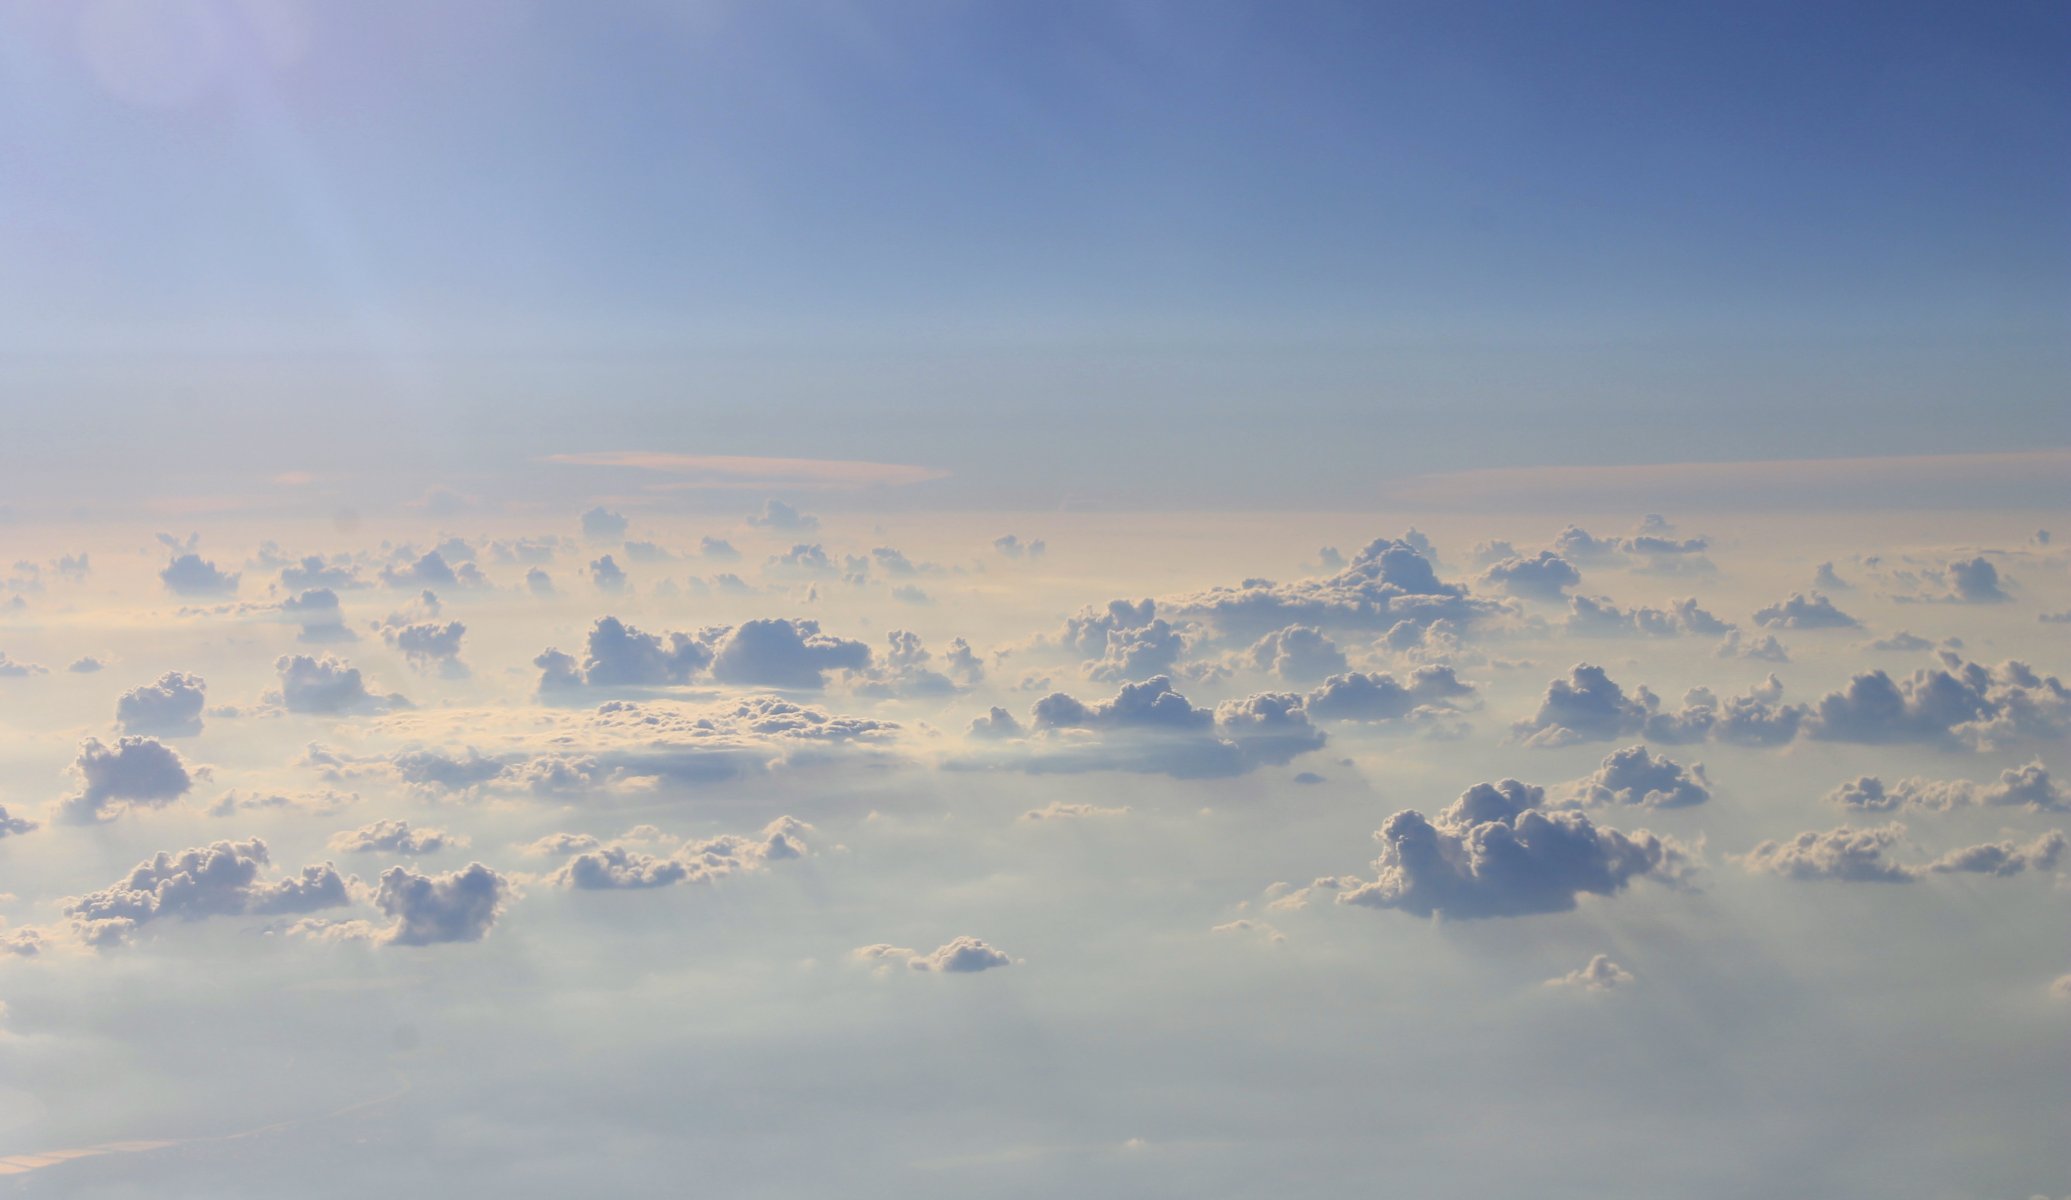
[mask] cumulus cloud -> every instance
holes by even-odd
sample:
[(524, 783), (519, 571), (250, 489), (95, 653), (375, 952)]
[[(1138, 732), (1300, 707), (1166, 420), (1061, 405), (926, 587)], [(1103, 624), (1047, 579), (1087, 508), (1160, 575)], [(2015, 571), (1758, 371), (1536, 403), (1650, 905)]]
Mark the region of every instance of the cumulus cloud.
[(508, 879), (478, 861), (460, 870), (438, 875), (423, 875), (396, 865), (381, 873), (373, 903), (395, 923), (375, 939), (387, 945), (419, 947), (435, 944), (478, 941), (487, 935), (503, 913), (513, 890)]
[(1324, 744), (1327, 736), (1308, 721), (1301, 696), (1291, 693), (1264, 693), (1226, 701), (1213, 710), (1194, 706), (1165, 675), (1123, 686), (1113, 697), (1088, 703), (1059, 691), (1035, 703), (1027, 737), (1009, 714), (997, 709), (972, 723), (971, 736), (1001, 745), (1001, 750), (988, 756), (951, 762), (957, 768), (1000, 766), (1036, 773), (1064, 773), (1105, 770), (1169, 774), (1182, 779), (1239, 775), (1262, 765), (1278, 765)]
[(1407, 540), (1378, 539), (1359, 551), (1350, 564), (1332, 575), (1286, 583), (1251, 578), (1234, 587), (1221, 587), (1168, 599), (1166, 606), (1176, 615), (1209, 621), (1232, 636), (1256, 637), (1294, 623), (1328, 630), (1386, 630), (1405, 620), (1421, 627), (1444, 619), (1462, 625), (1510, 611), (1498, 602), (1470, 597), (1465, 586), (1440, 582), (1428, 558)]
[(359, 669), (331, 656), (286, 655), (276, 659), (275, 666), (280, 685), (279, 691), (269, 697), (290, 712), (329, 715), (377, 713), (408, 707), (409, 703), (401, 694), (378, 694), (369, 691)]
[(1565, 590), (1580, 585), (1581, 573), (1567, 560), (1551, 550), (1543, 550), (1531, 557), (1506, 557), (1489, 564), (1479, 581), (1488, 587), (1521, 597), (1553, 601), (1563, 598)]
[(794, 532), (810, 531), (818, 528), (819, 522), (817, 517), (800, 512), (791, 506), (779, 500), (768, 499), (759, 513), (746, 518), (746, 523), (754, 527), (775, 531)]
[(429, 854), (445, 849), (466, 846), (468, 839), (433, 828), (412, 828), (405, 819), (382, 819), (353, 830), (336, 833), (329, 840), (330, 849), (342, 853), (372, 853)]
[(380, 576), (385, 585), (396, 588), (434, 589), (445, 588), (486, 588), (489, 582), (473, 562), (464, 562), (457, 570), (440, 550), (434, 549), (402, 565), (392, 564), (383, 568)]
[(1025, 555), (1030, 558), (1041, 557), (1046, 550), (1046, 543), (1041, 539), (1034, 539), (1025, 541), (1015, 534), (1007, 534), (995, 539), (992, 544), (995, 550), (1002, 555), (1009, 558), (1021, 558)]
[(366, 586), (351, 561), (330, 562), (319, 556), (311, 555), (281, 568), (280, 575), (281, 586), (293, 592), (346, 590)]
[(20, 835), (31, 831), (38, 827), (37, 822), (30, 819), (11, 815), (5, 807), (0, 807), (0, 838)]
[(928, 953), (909, 957), (906, 966), (915, 971), (943, 973), (975, 973), (995, 968), (1011, 966), (1014, 961), (1007, 954), (974, 937), (958, 936)]
[(281, 602), (281, 612), (301, 626), (298, 641), (318, 644), (356, 641), (358, 637), (344, 623), (342, 606), (335, 591), (327, 587), (306, 589)]
[(1605, 757), (1596, 771), (1564, 789), (1569, 803), (1584, 806), (1605, 806), (1616, 805), (1661, 808), (1686, 807), (1704, 803), (1711, 797), (1710, 786), (1701, 763), (1680, 764), (1663, 755), (1652, 755), (1645, 746), (1636, 745), (1620, 749)]
[(2010, 842), (1989, 843), (1957, 849), (1921, 865), (1892, 862), (1885, 854), (1904, 839), (1905, 825), (1893, 823), (1883, 826), (1863, 828), (1845, 826), (1825, 831), (1806, 831), (1784, 841), (1763, 841), (1739, 859), (1747, 870), (1803, 881), (1911, 883), (1934, 873), (1976, 873), (2002, 876), (2052, 868), (2061, 856), (2067, 840), (2061, 831), (2052, 831), (2023, 846)]
[(1607, 992), (1632, 983), (1635, 977), (1604, 954), (1596, 954), (1582, 967), (1544, 982), (1544, 986), (1596, 992)]
[(0, 651), (0, 678), (19, 678), (47, 674), (47, 668), (37, 664), (20, 662), (9, 657), (4, 651)]
[(1785, 600), (1756, 611), (1752, 617), (1757, 624), (1767, 627), (1802, 630), (1841, 628), (1860, 628), (1860, 621), (1838, 609), (1825, 594), (1815, 591), (1809, 594), (1794, 592)]
[(235, 593), (240, 579), (240, 574), (221, 572), (213, 562), (202, 559), (198, 554), (188, 552), (175, 555), (159, 573), (159, 577), (166, 588), (174, 594), (184, 596), (211, 596)]
[(769, 823), (755, 836), (726, 835), (686, 841), (667, 853), (653, 853), (620, 840), (583, 846), (547, 879), (553, 885), (585, 890), (636, 889), (715, 882), (729, 876), (759, 870), (773, 862), (799, 858), (809, 852), (803, 837), (813, 827), (786, 815)]
[(1312, 717), (1358, 721), (1383, 721), (1457, 711), (1474, 692), (1474, 687), (1459, 680), (1451, 666), (1425, 666), (1411, 673), (1405, 685), (1388, 673), (1350, 672), (1331, 676), (1305, 696), (1305, 709)]
[(1741, 632), (1736, 629), (1729, 631), (1713, 653), (1715, 657), (1723, 659), (1742, 659), (1782, 664), (1790, 662), (1787, 650), (1773, 635), (1743, 639)]
[(624, 592), (628, 585), (628, 576), (609, 553), (589, 563), (589, 573), (593, 586), (601, 592), (608, 594), (619, 594)]
[(1393, 814), (1376, 834), (1383, 847), (1373, 880), (1347, 878), (1319, 880), (1317, 885), (1337, 892), (1338, 902), (1460, 919), (1571, 911), (1581, 894), (1614, 895), (1641, 877), (1677, 883), (1691, 870), (1687, 852), (1672, 840), (1641, 830), (1628, 834), (1597, 825), (1579, 811), (1541, 812), (1544, 790), (1510, 779), (1470, 788), (1433, 820), (1412, 809)]
[(765, 619), (746, 621), (725, 634), (715, 646), (711, 668), (713, 677), (723, 683), (776, 688), (816, 690), (825, 686), (827, 673), (835, 670), (864, 671), (871, 665), (871, 651), (864, 643), (821, 633), (817, 620)]
[(206, 685), (200, 676), (181, 672), (167, 672), (154, 683), (139, 686), (124, 693), (117, 701), (117, 720), (124, 733), (172, 737), (197, 735), (202, 732)]
[(299, 875), (270, 880), (259, 878), (269, 861), (267, 845), (257, 838), (242, 842), (223, 841), (174, 853), (162, 851), (107, 888), (66, 900), (64, 909), (85, 942), (99, 947), (125, 941), (142, 925), (168, 917), (191, 921), (213, 916), (300, 914), (350, 903), (346, 882), (330, 864), (306, 866)]
[(2071, 694), (2057, 678), (2040, 676), (2025, 664), (2011, 660), (1990, 668), (1944, 652), (1941, 668), (1915, 670), (1909, 677), (1895, 679), (1882, 670), (1856, 674), (1845, 688), (1825, 695), (1812, 707), (1806, 733), (1822, 740), (1868, 743), (1923, 742), (1989, 748), (2021, 741), (2056, 738), (2071, 726)]
[(1293, 682), (1309, 682), (1346, 671), (1349, 665), (1345, 655), (1327, 636), (1314, 627), (1295, 625), (1267, 634), (1252, 645), (1247, 653), (1252, 666)]
[(1915, 777), (1896, 780), (1888, 785), (1877, 776), (1861, 776), (1836, 788), (1825, 796), (1827, 801), (1845, 808), (1868, 811), (1891, 811), (1905, 806), (1938, 811), (1971, 806), (2019, 806), (2034, 811), (2063, 811), (2071, 808), (2071, 789), (2054, 782), (2040, 758), (2025, 765), (2004, 770), (1993, 784), (1964, 780), (1933, 780)]
[(585, 511), (580, 517), (581, 532), (584, 540), (594, 542), (615, 542), (622, 541), (629, 528), (629, 520), (621, 514), (598, 506)]
[(713, 661), (711, 642), (715, 630), (695, 635), (674, 631), (665, 635), (646, 633), (609, 615), (598, 620), (587, 635), (584, 658), (578, 663), (573, 657), (551, 648), (533, 660), (543, 670), (539, 685), (542, 693), (571, 688), (638, 688), (683, 685)]
[(1572, 635), (1598, 637), (1671, 637), (1683, 635), (1719, 636), (1734, 633), (1734, 628), (1700, 607), (1694, 598), (1684, 599), (1665, 609), (1643, 606), (1623, 610), (1607, 598), (1572, 597), (1565, 630)]
[(104, 819), (130, 808), (162, 808), (188, 793), (195, 777), (177, 752), (152, 737), (134, 735), (121, 737), (112, 748), (92, 737), (83, 741), (71, 769), (82, 783), (81, 791), (58, 802), (58, 818), (69, 823), (84, 824)]

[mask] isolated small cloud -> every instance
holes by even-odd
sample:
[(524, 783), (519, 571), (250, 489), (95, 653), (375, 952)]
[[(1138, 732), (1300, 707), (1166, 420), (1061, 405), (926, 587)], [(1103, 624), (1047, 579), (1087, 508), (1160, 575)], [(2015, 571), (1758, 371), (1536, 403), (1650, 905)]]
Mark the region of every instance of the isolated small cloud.
[(159, 577), (166, 588), (178, 596), (213, 596), (235, 593), (241, 576), (236, 573), (224, 573), (217, 568), (214, 563), (203, 559), (197, 554), (190, 552), (175, 555), (159, 573)]
[(199, 675), (168, 671), (155, 682), (133, 688), (118, 698), (116, 718), (124, 733), (169, 737), (196, 736), (202, 732), (207, 685)]
[(590, 542), (609, 543), (622, 541), (629, 528), (630, 521), (621, 514), (598, 506), (581, 513), (580, 526), (583, 539)]
[(1582, 967), (1546, 981), (1544, 986), (1580, 990), (1590, 992), (1608, 992), (1632, 983), (1635, 977), (1604, 954), (1596, 954)]
[(513, 889), (508, 879), (477, 861), (460, 870), (438, 875), (418, 874), (398, 865), (382, 872), (374, 899), (375, 906), (395, 923), (376, 938), (386, 945), (419, 947), (435, 944), (478, 941), (487, 935), (504, 912)]
[(425, 854), (467, 845), (467, 839), (435, 828), (412, 828), (405, 819), (382, 819), (354, 830), (337, 833), (329, 839), (330, 849), (342, 853), (374, 853)]
[(1834, 606), (1831, 600), (1820, 591), (1807, 594), (1794, 592), (1785, 600), (1756, 611), (1753, 616), (1756, 623), (1765, 627), (1806, 630), (1861, 627), (1858, 620)]
[(359, 669), (331, 656), (286, 655), (276, 659), (275, 666), (281, 688), (271, 697), (289, 712), (332, 715), (381, 713), (409, 706), (409, 702), (399, 694), (378, 694), (369, 691)]
[(746, 518), (746, 523), (751, 526), (781, 532), (802, 532), (817, 529), (819, 525), (819, 518), (801, 512), (780, 500), (768, 499), (759, 513)]

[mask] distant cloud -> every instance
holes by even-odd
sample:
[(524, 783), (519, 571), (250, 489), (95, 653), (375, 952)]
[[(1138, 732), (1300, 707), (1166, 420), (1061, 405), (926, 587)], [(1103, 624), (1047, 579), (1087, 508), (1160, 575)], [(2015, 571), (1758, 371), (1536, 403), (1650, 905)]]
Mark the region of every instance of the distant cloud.
[(1905, 836), (1905, 826), (1896, 823), (1870, 828), (1845, 827), (1801, 833), (1786, 841), (1763, 841), (1740, 859), (1749, 872), (1774, 874), (1800, 881), (1911, 883), (1935, 873), (1977, 873), (2001, 876), (2052, 868), (2062, 855), (2067, 839), (2061, 831), (2052, 831), (2024, 846), (2005, 841), (1960, 848), (1924, 864), (1895, 864), (1884, 855)]
[(1777, 628), (1805, 630), (1809, 629), (1860, 628), (1860, 621), (1841, 611), (1822, 593), (1814, 592), (1809, 594), (1793, 593), (1785, 600), (1754, 612), (1753, 618), (1757, 624)]
[(1566, 589), (1580, 585), (1582, 575), (1569, 561), (1551, 550), (1543, 550), (1533, 557), (1506, 557), (1489, 565), (1480, 578), (1483, 584), (1515, 596), (1554, 601), (1562, 599)]
[(427, 854), (450, 848), (465, 846), (468, 839), (430, 828), (412, 828), (407, 821), (398, 819), (383, 819), (350, 831), (334, 834), (329, 841), (330, 849), (342, 853), (368, 853)]
[(189, 552), (177, 555), (159, 572), (159, 577), (167, 589), (179, 596), (205, 596), (230, 594), (236, 591), (241, 576), (236, 573), (225, 573), (217, 569), (214, 563), (204, 560), (197, 554)]
[(909, 485), (945, 478), (951, 473), (937, 468), (847, 460), (677, 454), (647, 451), (608, 451), (549, 455), (543, 461), (573, 465), (623, 468), (683, 475), (683, 482), (665, 486), (683, 488), (848, 488)]
[(1969, 806), (2019, 806), (2034, 811), (2060, 811), (2071, 809), (2071, 789), (2054, 781), (2041, 759), (2002, 771), (1994, 784), (1963, 780), (1929, 780), (1916, 777), (1897, 780), (1888, 785), (1876, 776), (1861, 776), (1828, 792), (1826, 800), (1841, 807), (1867, 811), (1888, 811), (1906, 807), (1940, 811)]
[(275, 666), (281, 688), (270, 696), (289, 712), (315, 714), (345, 714), (378, 713), (409, 706), (409, 701), (399, 694), (378, 694), (369, 691), (359, 669), (331, 656), (287, 655), (276, 659)]
[(809, 852), (803, 838), (813, 827), (786, 815), (768, 823), (756, 837), (726, 835), (683, 842), (672, 851), (658, 854), (618, 841), (577, 847), (578, 852), (547, 878), (551, 884), (585, 890), (634, 889), (709, 883), (737, 874), (759, 870), (771, 863), (802, 857)]
[(1545, 981), (1544, 986), (1573, 989), (1591, 992), (1607, 992), (1631, 984), (1635, 977), (1603, 954), (1595, 954), (1585, 966)]
[(768, 499), (759, 513), (746, 518), (746, 523), (752, 526), (780, 532), (807, 532), (818, 528), (819, 522), (817, 517), (800, 512), (784, 502), (774, 499)]
[(437, 875), (422, 875), (397, 866), (382, 872), (374, 900), (376, 907), (395, 922), (375, 939), (389, 945), (417, 947), (445, 943), (478, 941), (487, 935), (505, 910), (513, 888), (507, 878), (477, 861), (458, 871)]
[(582, 536), (586, 541), (615, 543), (622, 541), (630, 526), (629, 520), (621, 514), (601, 507), (590, 508), (581, 515), (580, 522)]

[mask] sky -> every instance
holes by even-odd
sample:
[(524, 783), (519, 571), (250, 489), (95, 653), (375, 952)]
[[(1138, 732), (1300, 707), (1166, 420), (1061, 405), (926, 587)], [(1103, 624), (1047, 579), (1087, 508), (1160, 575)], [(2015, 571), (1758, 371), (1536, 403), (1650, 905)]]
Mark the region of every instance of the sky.
[(2058, 4), (803, 3), (0, 0), (0, 1181), (0, 1196), (345, 1195), (398, 1184), (461, 1194), (721, 1194), (1257, 1196), (1373, 1187), (1417, 1195), (2071, 1198), (2071, 687), (2071, 105), (2071, 14)]

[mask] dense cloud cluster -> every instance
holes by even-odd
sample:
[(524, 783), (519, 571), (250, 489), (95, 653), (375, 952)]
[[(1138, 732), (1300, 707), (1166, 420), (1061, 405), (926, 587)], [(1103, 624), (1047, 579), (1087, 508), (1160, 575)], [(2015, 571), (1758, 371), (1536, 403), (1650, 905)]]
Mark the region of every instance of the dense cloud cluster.
[(266, 843), (256, 838), (242, 842), (223, 841), (174, 853), (162, 852), (135, 867), (126, 877), (103, 889), (67, 900), (64, 909), (85, 942), (99, 946), (125, 941), (142, 925), (165, 918), (192, 920), (213, 916), (300, 914), (350, 903), (346, 881), (329, 864), (305, 867), (299, 875), (271, 880), (260, 879), (261, 870), (270, 863)]

